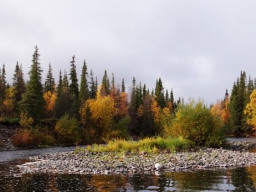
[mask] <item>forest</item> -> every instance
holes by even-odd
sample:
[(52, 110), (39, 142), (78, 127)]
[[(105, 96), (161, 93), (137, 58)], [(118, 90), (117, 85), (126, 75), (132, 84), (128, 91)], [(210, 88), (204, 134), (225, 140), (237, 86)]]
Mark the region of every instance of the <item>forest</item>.
[(24, 81), (22, 65), (17, 62), (13, 75), (13, 82), (6, 82), (5, 64), (0, 70), (0, 124), (19, 127), (12, 139), (13, 144), (20, 147), (37, 147), (59, 145), (76, 145), (98, 143), (104, 143), (115, 139), (136, 140), (149, 137), (180, 137), (190, 140), (198, 145), (215, 146), (221, 146), (227, 136), (251, 136), (255, 135), (256, 121), (256, 81), (246, 75), (246, 72), (242, 71), (234, 84), (230, 94), (224, 91), (223, 98), (209, 107), (202, 101), (191, 100), (185, 103), (182, 98), (174, 99), (174, 91), (165, 89), (161, 78), (157, 79), (154, 89), (150, 90), (144, 85), (132, 78), (132, 87), (130, 93), (127, 92), (124, 78), (120, 85), (116, 83), (114, 74), (110, 79), (106, 70), (100, 84), (91, 69), (89, 73), (84, 60), (80, 80), (78, 80), (76, 69), (75, 56), (71, 58), (69, 74), (65, 71), (60, 71), (57, 83), (52, 72), (53, 70), (50, 63), (45, 82), (42, 82), (42, 70), (40, 66), (40, 57), (39, 50), (36, 46), (32, 58), (28, 82)]

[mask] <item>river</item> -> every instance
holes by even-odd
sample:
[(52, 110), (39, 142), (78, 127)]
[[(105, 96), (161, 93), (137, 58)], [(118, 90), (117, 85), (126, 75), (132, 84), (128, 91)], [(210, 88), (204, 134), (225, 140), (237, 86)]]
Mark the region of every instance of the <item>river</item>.
[(52, 152), (69, 151), (75, 148), (65, 148), (57, 147), (55, 148), (30, 150), (10, 151), (0, 152), (0, 192), (54, 192), (61, 191), (65, 192), (82, 191), (95, 191), (112, 192), (117, 191), (130, 192), (139, 191), (137, 192), (174, 191), (251, 191), (255, 191), (256, 185), (256, 166), (241, 168), (221, 170), (201, 170), (190, 172), (165, 173), (150, 175), (141, 174), (131, 175), (86, 175), (48, 174), (28, 174), (20, 175), (16, 165), (26, 162), (29, 156), (37, 155)]

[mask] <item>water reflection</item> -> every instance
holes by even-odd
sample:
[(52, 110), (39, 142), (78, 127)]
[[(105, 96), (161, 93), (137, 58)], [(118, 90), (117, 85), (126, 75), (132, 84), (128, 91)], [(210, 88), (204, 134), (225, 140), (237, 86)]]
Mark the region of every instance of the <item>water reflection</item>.
[(10, 174), (4, 174), (3, 168), (7, 166), (1, 165), (0, 168), (2, 171), (0, 178), (0, 191), (11, 192), (30, 192), (34, 191), (38, 192), (77, 191), (90, 191), (92, 192), (97, 191), (112, 192), (116, 191), (131, 192), (136, 191), (140, 192), (145, 191), (149, 192), (156, 191), (232, 191), (255, 191), (256, 177), (256, 167), (243, 168), (239, 168), (231, 170), (222, 170), (210, 171), (204, 170), (193, 172), (165, 173), (158, 176), (156, 175), (135, 175), (131, 176), (121, 175), (65, 175), (43, 174), (27, 174), (22, 176)]

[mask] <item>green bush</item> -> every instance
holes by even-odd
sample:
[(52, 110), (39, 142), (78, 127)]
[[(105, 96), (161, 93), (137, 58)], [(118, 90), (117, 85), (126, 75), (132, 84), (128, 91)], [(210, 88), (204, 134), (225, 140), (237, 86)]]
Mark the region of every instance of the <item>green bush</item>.
[(219, 146), (223, 144), (225, 137), (221, 123), (218, 117), (213, 116), (208, 108), (201, 102), (196, 102), (192, 101), (188, 104), (179, 106), (174, 119), (171, 126), (168, 131), (168, 136), (176, 137), (180, 136), (193, 142), (197, 145), (202, 146), (202, 145), (207, 146)]
[(128, 127), (130, 123), (130, 117), (127, 116), (121, 119), (117, 122), (113, 123), (112, 129), (111, 129), (109, 134), (106, 136), (108, 137), (107, 140), (120, 139), (127, 139), (129, 137), (128, 130), (127, 132), (128, 128)]
[(62, 144), (69, 145), (77, 144), (80, 142), (79, 133), (79, 124), (77, 119), (76, 118), (72, 118), (67, 115), (65, 115), (59, 119), (55, 126), (55, 130), (57, 134), (59, 142)]

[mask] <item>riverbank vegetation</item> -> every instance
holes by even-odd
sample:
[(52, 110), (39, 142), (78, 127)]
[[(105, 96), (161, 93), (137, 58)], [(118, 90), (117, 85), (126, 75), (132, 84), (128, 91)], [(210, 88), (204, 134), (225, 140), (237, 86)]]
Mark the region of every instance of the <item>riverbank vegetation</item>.
[[(168, 137), (177, 138), (182, 138), (186, 141), (190, 141), (197, 145), (214, 147), (222, 146), (227, 135), (236, 136), (252, 136), (255, 132), (256, 106), (255, 101), (255, 81), (247, 77), (245, 72), (241, 72), (240, 76), (234, 84), (231, 95), (226, 91), (224, 98), (209, 107), (202, 101), (193, 100), (186, 102), (181, 98), (175, 99), (173, 89), (165, 89), (161, 78), (156, 80), (155, 88), (151, 90), (133, 77), (131, 87), (128, 93), (124, 79), (118, 84), (113, 73), (110, 81), (106, 69), (100, 83), (91, 70), (89, 73), (85, 60), (82, 66), (82, 71), (80, 79), (77, 77), (75, 55), (70, 60), (70, 72), (60, 71), (57, 83), (52, 73), (53, 69), (49, 63), (47, 75), (43, 83), (42, 70), (39, 60), (39, 49), (36, 47), (32, 57), (32, 64), (30, 69), (28, 82), (24, 82), (24, 73), (22, 69), (22, 65), (17, 62), (14, 72), (12, 83), (6, 81), (5, 64), (0, 70), (0, 123), (19, 126), (18, 130), (12, 139), (14, 145), (25, 147), (34, 147), (52, 145), (70, 145), (104, 143), (114, 140), (113, 145), (118, 145), (126, 140), (136, 140), (146, 138), (153, 138), (159, 135), (165, 141)], [(156, 149), (162, 148), (156, 145)]]
[(145, 152), (151, 153), (165, 152), (163, 151), (170, 152), (183, 151), (188, 150), (194, 146), (194, 145), (191, 141), (181, 138), (183, 137), (173, 138), (167, 138), (157, 137), (155, 138), (147, 138), (137, 141), (116, 140), (110, 141), (105, 145), (99, 145), (95, 144), (87, 147), (86, 149), (90, 152), (132, 152), (130, 153)]

